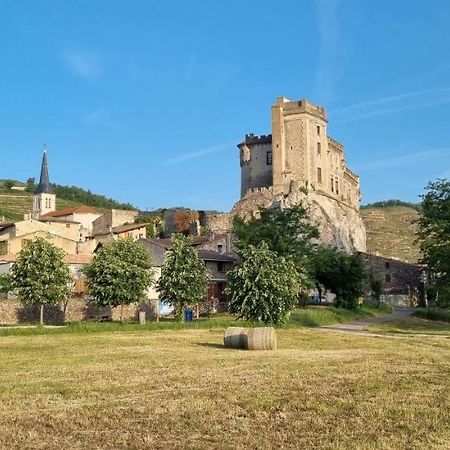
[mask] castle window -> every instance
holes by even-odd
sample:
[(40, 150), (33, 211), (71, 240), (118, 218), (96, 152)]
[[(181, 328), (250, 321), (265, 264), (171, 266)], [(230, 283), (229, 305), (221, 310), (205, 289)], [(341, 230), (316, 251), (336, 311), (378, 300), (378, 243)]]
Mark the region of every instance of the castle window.
[(224, 264), (223, 262), (219, 262), (217, 263), (218, 271), (219, 272), (223, 273), (225, 271), (224, 268)]
[(386, 283), (390, 283), (391, 281), (391, 274), (387, 273), (385, 275), (385, 281)]
[(320, 154), (321, 154), (321, 144), (319, 141), (317, 144), (317, 153)]
[(333, 177), (331, 177), (330, 182), (331, 192), (335, 193), (334, 192), (334, 181)]
[(318, 183), (322, 183), (322, 172), (320, 167), (318, 167), (317, 170), (317, 179)]
[(268, 165), (272, 165), (272, 151), (268, 151), (266, 154), (266, 164)]
[(389, 262), (385, 262), (385, 268), (389, 269), (390, 266)]
[(317, 125), (317, 135), (320, 135), (320, 127), (321, 126)]
[(339, 184), (337, 179), (335, 182), (335, 188), (336, 194), (339, 194)]

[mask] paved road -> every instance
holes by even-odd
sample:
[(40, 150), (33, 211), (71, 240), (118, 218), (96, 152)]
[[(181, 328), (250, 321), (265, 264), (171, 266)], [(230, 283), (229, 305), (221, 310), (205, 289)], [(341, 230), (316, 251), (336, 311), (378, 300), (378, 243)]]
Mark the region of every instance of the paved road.
[(369, 318), (351, 322), (319, 327), (318, 329), (325, 331), (334, 331), (356, 333), (373, 334), (364, 330), (371, 325), (393, 321), (407, 317), (411, 316), (415, 310), (412, 308), (398, 308), (392, 313), (386, 314), (381, 316)]

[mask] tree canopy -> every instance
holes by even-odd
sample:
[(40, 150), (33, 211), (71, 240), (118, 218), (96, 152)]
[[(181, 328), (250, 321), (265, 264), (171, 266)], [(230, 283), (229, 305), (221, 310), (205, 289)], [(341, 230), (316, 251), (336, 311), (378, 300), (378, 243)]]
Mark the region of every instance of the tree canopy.
[(301, 281), (297, 270), (292, 260), (285, 258), (270, 250), (267, 242), (261, 242), (256, 246), (249, 244), (241, 248), (238, 252), (238, 264), (228, 272), (228, 280), (227, 293), (229, 297), (229, 311), (246, 320), (260, 321), (264, 323), (279, 324), (284, 323), (296, 304), (298, 291)]
[(317, 283), (322, 285), (328, 290), (336, 294), (336, 306), (352, 309), (356, 307), (358, 299), (363, 292), (364, 284), (366, 280), (366, 275), (363, 261), (360, 255), (356, 253), (351, 255), (344, 252), (333, 247), (319, 246), (313, 258), (314, 264), (314, 277)]
[(83, 271), (87, 278), (90, 293), (94, 298), (96, 305), (114, 307), (141, 301), (146, 298), (146, 291), (153, 281), (154, 277), (150, 255), (143, 247), (130, 238), (110, 241), (102, 247), (92, 261), (85, 267)]
[(71, 279), (68, 267), (64, 260), (65, 252), (54, 246), (51, 242), (41, 237), (39, 237), (32, 241), (26, 242), (11, 270), (11, 274), (14, 288), (17, 291), (20, 301), (26, 304), (37, 305), (41, 305), (41, 324), (43, 321), (43, 310), (42, 305), (47, 304), (55, 304), (66, 299), (70, 294), (70, 287)]
[(441, 306), (450, 306), (450, 180), (438, 179), (437, 181), (431, 182), (426, 186), (426, 191), (422, 196), (422, 203), (423, 211), (419, 220), (419, 229), (418, 236), (423, 257), (422, 262), (425, 263), (433, 275), (433, 284), (436, 291), (438, 301)]
[(161, 276), (157, 284), (157, 289), (162, 299), (170, 301), (174, 305), (176, 318), (181, 321), (183, 317), (183, 311), (186, 306), (193, 305), (199, 302), (203, 297), (205, 293), (208, 280), (206, 266), (196, 250), (191, 245), (192, 239), (176, 233), (172, 239), (172, 247), (166, 252), (166, 259), (161, 271)]
[(270, 250), (287, 259), (291, 259), (297, 267), (303, 268), (309, 261), (309, 257), (316, 245), (315, 240), (319, 238), (319, 232), (317, 227), (310, 223), (307, 210), (301, 205), (296, 205), (290, 208), (263, 208), (259, 210), (259, 215), (246, 222), (239, 218), (236, 218), (234, 224), (234, 233), (238, 239), (238, 246), (241, 248), (251, 245), (258, 246), (261, 242), (265, 242)]

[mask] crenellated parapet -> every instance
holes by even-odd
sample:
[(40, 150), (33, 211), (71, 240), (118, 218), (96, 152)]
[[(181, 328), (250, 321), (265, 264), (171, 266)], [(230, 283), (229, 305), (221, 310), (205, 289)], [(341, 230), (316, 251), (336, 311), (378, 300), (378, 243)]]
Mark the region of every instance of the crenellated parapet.
[(328, 146), (338, 151), (343, 153), (344, 151), (344, 145), (340, 143), (334, 139), (328, 136), (327, 135)]

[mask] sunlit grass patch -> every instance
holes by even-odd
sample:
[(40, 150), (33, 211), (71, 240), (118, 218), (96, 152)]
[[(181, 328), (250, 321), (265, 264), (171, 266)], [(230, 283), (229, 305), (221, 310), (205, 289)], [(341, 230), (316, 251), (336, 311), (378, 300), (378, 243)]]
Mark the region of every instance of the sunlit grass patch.
[(421, 317), (408, 317), (410, 318), (401, 319), (396, 321), (383, 323), (367, 327), (367, 330), (373, 332), (389, 333), (408, 334), (428, 334), (432, 335), (437, 334), (450, 336), (450, 324), (445, 322), (432, 321), (420, 318)]

